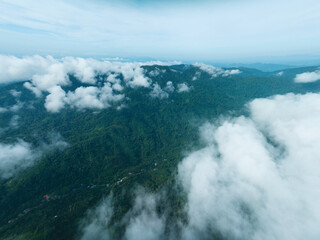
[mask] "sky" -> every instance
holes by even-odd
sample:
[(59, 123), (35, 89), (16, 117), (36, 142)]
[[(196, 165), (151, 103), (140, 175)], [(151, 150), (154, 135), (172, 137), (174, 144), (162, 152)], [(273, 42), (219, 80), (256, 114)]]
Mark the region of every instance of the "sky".
[(69, 56), (92, 57), (119, 57), (131, 59), (151, 59), (160, 60), (234, 62), (288, 62), (312, 60), (320, 60), (320, 10), (320, 2), (316, 0), (208, 0), (175, 0), (171, 1), (149, 0), (126, 0), (122, 1), (108, 0), (58, 0), (54, 1), (42, 0), (0, 0), (0, 54), (21, 56), (38, 54), (43, 56), (50, 55), (57, 57)]

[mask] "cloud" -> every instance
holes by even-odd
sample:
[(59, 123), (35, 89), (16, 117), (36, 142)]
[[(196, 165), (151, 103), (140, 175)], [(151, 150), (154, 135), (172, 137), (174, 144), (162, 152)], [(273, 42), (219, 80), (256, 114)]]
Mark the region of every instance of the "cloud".
[(189, 223), (184, 230), (184, 238), (191, 239), (199, 235), (204, 238), (208, 234), (207, 229), (219, 232), (224, 238), (239, 239), (316, 239), (320, 236), (320, 232), (316, 225), (320, 218), (320, 210), (317, 206), (317, 200), (320, 196), (317, 186), (320, 182), (320, 178), (317, 173), (320, 169), (320, 152), (317, 144), (320, 140), (320, 128), (317, 123), (320, 119), (319, 110), (320, 94), (295, 95), (290, 94), (267, 99), (256, 99), (248, 105), (251, 114), (250, 118), (243, 117), (233, 118), (214, 125), (208, 123), (202, 127), (202, 136), (208, 146), (191, 154), (179, 165), (179, 178), (188, 196), (187, 210), (189, 218)]
[(284, 72), (282, 71), (281, 71), (276, 74), (276, 75), (280, 77), (283, 76)]
[(39, 74), (45, 73), (50, 65), (56, 62), (52, 57), (42, 57), (37, 55), (30, 57), (26, 57), (20, 58), (13, 56), (0, 55), (0, 83), (7, 83), (21, 81), (26, 81), (31, 79), (34, 75)]
[(299, 74), (297, 74), (294, 80), (296, 81), (294, 82), (301, 83), (305, 83), (314, 82), (320, 80), (320, 70), (317, 70), (313, 72), (307, 72)]
[[(73, 108), (82, 109), (102, 109), (110, 107), (115, 103), (124, 99), (124, 94), (118, 93), (123, 91), (125, 87), (134, 88), (142, 87), (149, 88), (152, 84), (152, 80), (147, 76), (143, 66), (157, 65), (162, 66), (176, 64), (176, 62), (163, 62), (155, 61), (142, 63), (140, 62), (117, 62), (101, 61), (89, 58), (83, 58), (67, 57), (60, 59), (56, 59), (50, 56), (44, 57), (36, 56), (18, 58), (13, 56), (0, 55), (0, 81), (3, 83), (9, 83), (17, 81), (24, 81), (23, 86), (33, 92), (38, 99), (45, 95), (45, 107), (49, 113), (57, 113), (62, 109), (68, 106)], [(163, 91), (157, 83), (153, 85), (153, 91), (150, 96), (161, 98), (167, 98), (174, 89), (173, 83), (169, 81)], [(65, 87), (71, 87), (73, 83), (70, 79), (70, 75), (75, 76), (78, 81), (86, 86), (81, 86), (72, 91), (67, 91)], [(0, 112), (8, 111), (9, 109), (1, 107)], [(159, 74), (166, 72), (163, 70), (159, 70)], [(19, 93), (14, 91), (13, 93), (18, 97)]]
[(201, 74), (201, 71), (197, 71), (192, 79), (192, 81), (194, 81), (200, 78)]
[(33, 92), (36, 97), (38, 98), (42, 97), (42, 91), (29, 82), (25, 82), (23, 85), (24, 87)]
[(172, 82), (170, 81), (169, 80), (166, 84), (165, 91), (167, 91), (169, 93), (173, 93), (175, 89), (175, 88)]
[(182, 84), (178, 84), (178, 90), (179, 94), (181, 92), (189, 92), (190, 91), (190, 87), (185, 83), (180, 83)]
[[(125, 231), (122, 239), (127, 240), (133, 240), (137, 239), (146, 240), (153, 239), (151, 240), (163, 239), (165, 230), (165, 214), (159, 214), (157, 210), (161, 201), (163, 201), (163, 195), (148, 193), (141, 187), (135, 190), (135, 197), (132, 208), (129, 210), (118, 224), (125, 226)], [(114, 239), (112, 226), (109, 225), (114, 212), (113, 200), (114, 201), (112, 193), (106, 199), (102, 200), (98, 206), (92, 210), (89, 210), (86, 217), (80, 222), (79, 228), (80, 238), (81, 240), (94, 239)]]
[(167, 91), (162, 90), (159, 84), (157, 83), (156, 82), (153, 86), (153, 88), (151, 92), (150, 91), (150, 95), (153, 99), (154, 98), (164, 99), (169, 97), (169, 93), (165, 92)]
[[(241, 72), (240, 70), (236, 69), (227, 70), (220, 68), (205, 64), (201, 63), (196, 63), (193, 65), (197, 67), (201, 70), (208, 73), (210, 75), (214, 78), (220, 76), (227, 77), (231, 75), (233, 75), (240, 74)], [(198, 71), (192, 80), (196, 80), (198, 76), (197, 77)]]
[(49, 94), (46, 98), (45, 101), (45, 107), (47, 110), (48, 111), (52, 113), (56, 113), (60, 111), (65, 106), (65, 102), (66, 94), (64, 90), (59, 86), (54, 86), (48, 90)]
[(84, 218), (80, 224), (80, 230), (81, 240), (107, 240), (112, 239), (111, 234), (108, 227), (109, 223), (110, 220), (113, 214), (112, 195), (110, 195), (110, 196), (102, 201), (94, 210), (90, 210), (87, 214), (86, 218)]
[(106, 108), (110, 106), (110, 103), (119, 101), (123, 99), (125, 95), (119, 94), (114, 94), (112, 87), (109, 84), (105, 84), (102, 88), (92, 87), (81, 87), (77, 88), (74, 92), (68, 92), (67, 96), (65, 101), (72, 107), (75, 107), (79, 109), (101, 109)]
[[(81, 58), (67, 57), (60, 59), (56, 59), (50, 56), (44, 57), (36, 56), (18, 58), (13, 56), (0, 55), (0, 83), (9, 83), (17, 81), (21, 81), (26, 82), (22, 85), (31, 91), (39, 98), (45, 95), (45, 107), (49, 112), (56, 113), (65, 107), (69, 106), (81, 109), (101, 109), (110, 107), (112, 103), (120, 101), (124, 98), (124, 94), (117, 94), (114, 92), (121, 92), (126, 87), (135, 88), (142, 87), (149, 88), (152, 84), (152, 80), (145, 75), (145, 69), (141, 66), (155, 65), (170, 65), (175, 63), (153, 62), (117, 62), (101, 61), (89, 58)], [(70, 87), (73, 83), (70, 79), (70, 75), (75, 76), (78, 81), (86, 86), (79, 87), (75, 90), (66, 92), (63, 88)], [(175, 89), (169, 81), (165, 90), (171, 92)], [(1, 108), (1, 112), (8, 111), (4, 108)], [(18, 93), (13, 93), (18, 96)]]
[(18, 91), (17, 91), (13, 89), (14, 90), (10, 90), (10, 94), (16, 98), (19, 98), (21, 96), (22, 92)]
[(24, 169), (32, 165), (35, 158), (35, 154), (33, 153), (31, 149), (31, 145), (21, 140), (19, 140), (19, 141), (13, 144), (4, 144), (0, 143), (0, 174), (1, 178), (7, 178), (11, 177), (17, 172), (17, 168), (22, 169)]
[[(67, 94), (60, 86), (56, 86), (48, 90), (50, 94), (46, 98), (45, 102), (45, 106), (48, 111), (52, 113), (57, 113), (67, 105), (74, 108), (81, 109), (99, 109), (108, 108), (112, 102), (116, 102), (122, 100), (125, 96), (121, 94), (114, 94), (112, 87), (108, 84), (104, 84), (104, 86), (100, 88), (91, 86), (87, 87), (79, 87), (74, 91), (69, 91)], [(116, 86), (117, 89), (120, 90), (121, 86)]]
[(62, 138), (59, 134), (51, 134), (49, 137), (50, 141), (47, 143), (43, 142), (40, 146), (36, 147), (29, 143), (23, 140), (19, 139), (14, 143), (0, 143), (0, 177), (6, 179), (12, 177), (19, 172), (33, 165), (37, 159), (38, 159), (46, 153), (55, 149), (61, 149), (66, 148), (67, 144)]
[(142, 239), (140, 240), (159, 239), (163, 239), (165, 224), (164, 217), (159, 215), (156, 209), (160, 201), (160, 195), (150, 194), (146, 193), (143, 189), (139, 189), (136, 194), (137, 194), (133, 207), (127, 214), (125, 217), (125, 221), (126, 229), (124, 239), (129, 240)]
[(96, 84), (96, 75), (103, 74), (114, 73), (123, 75), (125, 81), (132, 87), (148, 87), (150, 83), (148, 78), (144, 76), (144, 70), (140, 66), (154, 64), (169, 65), (173, 63), (149, 62), (142, 63), (140, 62), (117, 62), (101, 61), (89, 58), (81, 58), (67, 57), (60, 59), (56, 59), (50, 56), (42, 57), (37, 55), (20, 58), (13, 56), (0, 55), (0, 83), (7, 83), (19, 81), (26, 81), (31, 80), (32, 85), (42, 91), (46, 91), (50, 88), (57, 85), (64, 86), (70, 85), (69, 74), (74, 75), (80, 82), (90, 84)]
[[(263, 99), (256, 99), (246, 104), (250, 116), (226, 117), (217, 119), (212, 123), (206, 123), (200, 129), (200, 134), (203, 147), (186, 155), (178, 167), (177, 181), (186, 195), (186, 204), (184, 210), (187, 217), (187, 223), (168, 221), (168, 215), (164, 213), (160, 214), (157, 207), (167, 196), (160, 192), (152, 194), (137, 190), (134, 204), (121, 221), (125, 228), (124, 239), (160, 239), (174, 237), (173, 239), (210, 239), (214, 236), (224, 239), (249, 239), (253, 240), (276, 239), (318, 239), (320, 235), (318, 224), (320, 220), (320, 210), (318, 206), (320, 177), (320, 152), (319, 148), (320, 136), (320, 94), (309, 93), (304, 95), (286, 94)], [(170, 203), (166, 201), (166, 209), (171, 208)], [(105, 218), (110, 219), (108, 213)], [(113, 227), (109, 226), (104, 231)]]
[(156, 77), (166, 72), (166, 69), (160, 69), (156, 67), (154, 70), (148, 72), (148, 75), (151, 77)]
[(153, 99), (154, 98), (164, 99), (169, 97), (170, 93), (173, 93), (175, 90), (175, 88), (172, 82), (170, 81), (169, 80), (163, 90), (158, 83), (155, 83), (151, 92), (150, 91), (150, 95)]
[(24, 105), (24, 103), (23, 103), (18, 100), (17, 103), (11, 106), (4, 107), (0, 107), (0, 113), (9, 112), (18, 112)]
[(17, 115), (14, 115), (11, 119), (9, 123), (9, 126), (12, 128), (17, 128), (19, 124), (19, 119), (21, 118)]

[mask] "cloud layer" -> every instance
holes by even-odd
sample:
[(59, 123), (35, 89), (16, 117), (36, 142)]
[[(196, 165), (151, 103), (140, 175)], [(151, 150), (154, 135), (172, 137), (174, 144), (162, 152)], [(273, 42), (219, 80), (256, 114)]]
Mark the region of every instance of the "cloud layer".
[[(54, 113), (58, 112), (68, 105), (75, 108), (82, 109), (88, 108), (91, 109), (101, 109), (110, 107), (112, 103), (117, 102), (123, 99), (124, 95), (120, 94), (124, 86), (132, 88), (141, 87), (149, 87), (152, 81), (144, 75), (144, 71), (141, 67), (142, 65), (163, 64), (158, 62), (140, 63), (130, 63), (120, 62), (100, 61), (93, 59), (66, 57), (62, 59), (56, 59), (50, 56), (46, 57), (36, 56), (19, 58), (12, 56), (8, 56), (0, 55), (0, 83), (7, 83), (23, 81), (25, 87), (34, 93), (36, 97), (40, 97), (44, 94), (47, 94), (45, 101), (45, 106), (48, 111)], [(80, 87), (73, 91), (66, 92), (63, 88), (72, 85), (70, 75), (75, 76), (80, 83), (93, 86)], [(1, 112), (6, 111), (2, 107)]]
[[(69, 107), (81, 110), (86, 109), (104, 109), (110, 107), (114, 107), (118, 109), (124, 104), (123, 101), (126, 97), (124, 93), (125, 88), (135, 89), (140, 88), (146, 88), (150, 89), (149, 95), (153, 98), (164, 99), (168, 98), (172, 93), (188, 92), (192, 87), (185, 83), (175, 83), (171, 81), (167, 81), (165, 86), (160, 86), (156, 79), (162, 74), (166, 74), (166, 70), (158, 67), (160, 66), (176, 64), (178, 62), (144, 62), (146, 63), (136, 62), (110, 61), (102, 60), (68, 57), (60, 59), (56, 59), (50, 56), (45, 57), (37, 56), (38, 55), (19, 58), (17, 57), (0, 55), (0, 83), (7, 84), (14, 82), (24, 82), (23, 86), (34, 94), (38, 98), (45, 97), (45, 103), (44, 105), (48, 112), (57, 113), (66, 107)], [(197, 79), (201, 76), (201, 72), (206, 72), (212, 76), (212, 78), (220, 76), (225, 77), (241, 73), (236, 69), (228, 70), (198, 63), (194, 65), (200, 69), (195, 75), (193, 80)], [(7, 108), (0, 107), (0, 113), (11, 110)], [(153, 66), (153, 69), (148, 71), (142, 66)], [(73, 89), (76, 82), (78, 87)], [(17, 98), (19, 93), (14, 92)]]
[[(291, 94), (275, 96), (267, 99), (255, 99), (247, 105), (250, 116), (230, 117), (217, 120), (213, 123), (204, 124), (200, 129), (200, 136), (206, 146), (187, 155), (179, 165), (177, 178), (187, 196), (187, 201), (184, 210), (188, 217), (188, 224), (176, 223), (179, 228), (172, 228), (166, 236), (174, 236), (173, 239), (208, 239), (215, 235), (227, 239), (252, 239), (256, 240), (273, 239), (318, 239), (320, 235), (318, 224), (320, 220), (320, 210), (318, 202), (320, 195), (319, 187), (320, 183), (320, 152), (319, 148), (320, 138), (320, 94), (310, 94), (298, 95)], [(148, 232), (148, 239), (160, 239), (164, 236), (167, 216), (159, 214), (155, 209), (162, 194), (149, 194), (138, 192), (134, 206), (129, 212), (130, 220), (125, 222), (126, 229), (124, 239), (136, 239)]]

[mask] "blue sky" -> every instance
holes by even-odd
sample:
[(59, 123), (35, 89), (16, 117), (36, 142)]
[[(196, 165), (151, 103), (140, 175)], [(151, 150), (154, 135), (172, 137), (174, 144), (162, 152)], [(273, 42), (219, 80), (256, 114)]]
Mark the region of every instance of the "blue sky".
[(27, 55), (37, 54), (44, 55), (63, 56), (68, 55), (77, 56), (143, 58), (161, 59), (166, 60), (231, 62), (255, 61), (284, 62), (293, 60), (320, 59), (320, 0), (205, 0), (201, 1), (183, 0), (168, 1), (164, 0), (126, 0), (122, 1), (108, 0), (79, 0), (75, 1), (67, 0), (57, 0), (53, 1), (43, 0), (0, 0), (0, 54)]

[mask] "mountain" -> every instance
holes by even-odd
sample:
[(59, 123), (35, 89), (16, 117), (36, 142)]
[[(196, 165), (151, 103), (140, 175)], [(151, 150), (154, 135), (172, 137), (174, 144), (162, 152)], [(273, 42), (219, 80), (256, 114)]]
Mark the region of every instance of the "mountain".
[[(317, 67), (287, 69), (280, 72), (265, 72), (249, 68), (216, 68), (205, 65), (150, 65), (133, 66), (133, 72), (127, 70), (127, 66), (119, 72), (115, 67), (107, 72), (97, 71), (93, 78), (86, 79), (75, 71), (68, 72), (67, 79), (63, 77), (61, 82), (45, 90), (44, 83), (35, 77), (12, 81), (0, 86), (0, 149), (7, 152), (0, 155), (0, 239), (66, 239), (81, 238), (79, 229), (89, 210), (94, 208), (105, 197), (112, 193), (114, 213), (110, 219), (109, 225), (113, 227), (113, 235), (116, 240), (122, 238), (125, 232), (125, 227), (119, 223), (130, 210), (134, 204), (135, 189), (141, 187), (153, 193), (166, 191), (167, 196), (166, 201), (172, 208), (165, 210), (159, 207), (159, 211), (169, 211), (169, 220), (179, 219), (183, 222), (185, 218), (183, 211), (186, 197), (175, 188), (176, 182), (177, 166), (185, 156), (185, 152), (202, 147), (203, 143), (199, 138), (198, 127), (207, 121), (226, 115), (232, 116), (249, 115), (248, 110), (244, 106), (253, 99), (270, 97), (274, 95), (290, 93), (301, 94), (320, 91), (320, 81), (301, 84), (294, 81), (295, 76), (304, 72), (317, 71)], [(43, 81), (49, 76), (44, 74)], [(219, 238), (219, 233), (214, 233)]]

